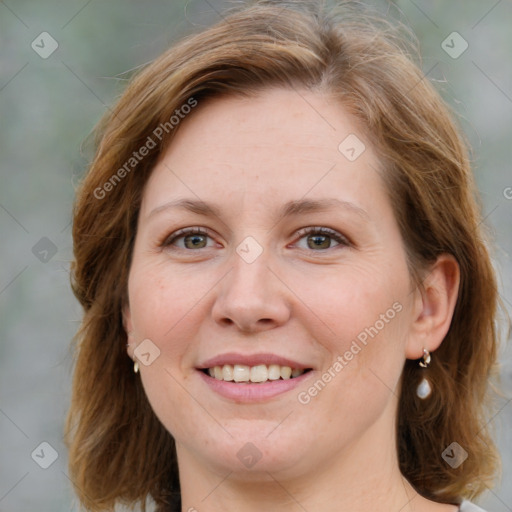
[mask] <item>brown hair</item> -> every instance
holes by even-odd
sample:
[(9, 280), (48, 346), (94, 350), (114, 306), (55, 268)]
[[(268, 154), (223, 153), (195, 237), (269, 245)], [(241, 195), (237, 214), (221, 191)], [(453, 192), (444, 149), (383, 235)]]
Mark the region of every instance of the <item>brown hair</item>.
[[(184, 106), (223, 94), (249, 95), (269, 86), (306, 89), (331, 93), (361, 122), (382, 162), (382, 171), (407, 251), (411, 274), (420, 285), (422, 275), (441, 253), (452, 253), (460, 265), (461, 283), (451, 327), (428, 369), (435, 392), (420, 404), (414, 392), (421, 377), (416, 361), (405, 361), (397, 421), (397, 439), (400, 470), (420, 494), (435, 501), (453, 503), (477, 496), (492, 483), (499, 461), (486, 421), (490, 375), (494, 375), (497, 338), (494, 322), (497, 304), (497, 285), (482, 232), (481, 217), (466, 148), (443, 101), (415, 63), (416, 50), (408, 35), (348, 2), (330, 14), (313, 2), (279, 2), (278, 6), (262, 1), (234, 12), (213, 27), (182, 40), (139, 73), (100, 126), (95, 158), (79, 189), (75, 206), (73, 232), (75, 261), (72, 266), (72, 286), (85, 311), (82, 326), (77, 335), (77, 353), (71, 404), (66, 425), (70, 473), (81, 503), (91, 510), (112, 510), (116, 502), (132, 504), (140, 501), (144, 510), (149, 495), (162, 507), (180, 492), (174, 440), (155, 416), (126, 352), (126, 340), (121, 311), (127, 299), (127, 282), (141, 196), (153, 166), (179, 128), (169, 121)], [(468, 459), (455, 470), (440, 455), (454, 440), (468, 452)], [(156, 146), (143, 158), (133, 160), (133, 152), (150, 142)]]

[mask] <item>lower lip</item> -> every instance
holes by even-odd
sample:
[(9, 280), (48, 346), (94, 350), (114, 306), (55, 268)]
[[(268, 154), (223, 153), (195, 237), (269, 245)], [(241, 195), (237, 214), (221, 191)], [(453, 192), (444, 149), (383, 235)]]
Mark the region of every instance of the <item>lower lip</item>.
[(289, 379), (283, 380), (268, 381), (264, 383), (237, 383), (216, 379), (199, 370), (197, 370), (203, 380), (213, 391), (226, 398), (239, 402), (257, 402), (262, 401), (292, 390), (297, 386), (304, 382), (313, 373), (313, 369), (297, 377)]

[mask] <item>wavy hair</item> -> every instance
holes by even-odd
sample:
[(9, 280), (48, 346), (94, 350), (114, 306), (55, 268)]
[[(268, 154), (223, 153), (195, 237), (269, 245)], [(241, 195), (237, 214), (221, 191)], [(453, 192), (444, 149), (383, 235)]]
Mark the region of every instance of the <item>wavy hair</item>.
[[(420, 404), (414, 392), (422, 376), (415, 361), (405, 361), (397, 417), (397, 445), (401, 472), (421, 495), (438, 502), (458, 503), (464, 498), (473, 499), (492, 484), (500, 462), (487, 424), (491, 377), (496, 375), (497, 334), (495, 323), (498, 301), (496, 280), (489, 256), (467, 147), (450, 111), (420, 69), (414, 37), (399, 24), (367, 12), (353, 2), (343, 2), (334, 10), (326, 10), (317, 2), (298, 1), (280, 2), (261, 1), (236, 9), (216, 25), (185, 38), (136, 74), (122, 96), (98, 126), (95, 157), (78, 189), (74, 209), (72, 287), (85, 312), (75, 340), (75, 363), (71, 403), (66, 423), (70, 475), (82, 506), (91, 511), (113, 510), (117, 503), (145, 505), (150, 497), (163, 509), (179, 499), (179, 478), (174, 440), (154, 414), (126, 351), (127, 335), (123, 327), (122, 310), (127, 300), (127, 282), (142, 192), (154, 165), (180, 127), (169, 121), (188, 105), (221, 95), (251, 95), (271, 86), (331, 93), (360, 122), (382, 163), (382, 173), (406, 249), (411, 274), (420, 286), (422, 276), (441, 253), (453, 254), (460, 267), (461, 281), (451, 326), (429, 369), (434, 393)], [(468, 459), (455, 470), (442, 459), (442, 451), (454, 440), (468, 452)], [(149, 138), (154, 143), (143, 159), (134, 156), (143, 146), (150, 147)]]

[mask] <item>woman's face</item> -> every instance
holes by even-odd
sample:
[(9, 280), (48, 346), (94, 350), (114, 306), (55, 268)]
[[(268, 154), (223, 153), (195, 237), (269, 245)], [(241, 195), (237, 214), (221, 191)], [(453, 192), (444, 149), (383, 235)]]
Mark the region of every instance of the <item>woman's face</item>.
[[(180, 465), (200, 465), (225, 474), (227, 470), (252, 477), (260, 471), (283, 475), (305, 475), (350, 454), (371, 462), (379, 452), (392, 452), (399, 381), (405, 357), (421, 357), (421, 350), (411, 349), (411, 325), (417, 310), (400, 233), (378, 171), (379, 160), (351, 117), (334, 100), (315, 92), (272, 89), (251, 98), (221, 98), (201, 104), (182, 123), (173, 142), (152, 173), (143, 196), (129, 280), (129, 307), (124, 311), (127, 330), (133, 331), (129, 353), (138, 356), (143, 387), (157, 416), (176, 440)], [(289, 368), (308, 371), (288, 380)]]

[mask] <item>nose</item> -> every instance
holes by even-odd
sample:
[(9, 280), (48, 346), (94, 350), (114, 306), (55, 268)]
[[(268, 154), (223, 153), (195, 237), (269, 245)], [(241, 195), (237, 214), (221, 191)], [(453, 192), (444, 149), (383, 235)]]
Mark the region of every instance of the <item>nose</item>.
[(244, 332), (258, 332), (271, 329), (286, 323), (290, 316), (291, 304), (291, 293), (282, 280), (269, 266), (265, 252), (251, 263), (244, 261), (237, 253), (233, 253), (233, 266), (231, 270), (219, 284), (215, 301), (212, 311), (213, 320), (223, 327), (234, 326)]

